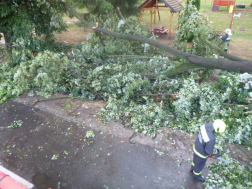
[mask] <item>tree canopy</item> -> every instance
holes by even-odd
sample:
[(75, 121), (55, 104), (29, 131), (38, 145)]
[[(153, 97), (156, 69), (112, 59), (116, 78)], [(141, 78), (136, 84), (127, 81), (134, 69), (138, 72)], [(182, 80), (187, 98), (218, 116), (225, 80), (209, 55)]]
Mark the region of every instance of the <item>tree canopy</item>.
[(7, 44), (18, 39), (18, 38), (22, 38), (27, 40), (32, 37), (32, 32), (35, 32), (37, 36), (45, 35), (46, 39), (52, 37), (54, 32), (59, 32), (65, 30), (66, 26), (62, 19), (62, 15), (61, 14), (66, 12), (64, 5), (60, 3), (50, 3), (50, 1), (38, 0), (7, 0), (3, 1), (0, 1), (0, 32), (4, 34), (4, 37)]
[(84, 14), (85, 18), (87, 19), (91, 19), (89, 17), (85, 16), (85, 15), (89, 15), (103, 16), (114, 11), (118, 8), (120, 9), (123, 15), (127, 16), (134, 15), (138, 15), (136, 14), (140, 13), (138, 7), (136, 6), (138, 2), (138, 0), (70, 0), (72, 1), (68, 1), (73, 5), (75, 5), (79, 7), (79, 8), (83, 8), (85, 7), (90, 12), (85, 14)]

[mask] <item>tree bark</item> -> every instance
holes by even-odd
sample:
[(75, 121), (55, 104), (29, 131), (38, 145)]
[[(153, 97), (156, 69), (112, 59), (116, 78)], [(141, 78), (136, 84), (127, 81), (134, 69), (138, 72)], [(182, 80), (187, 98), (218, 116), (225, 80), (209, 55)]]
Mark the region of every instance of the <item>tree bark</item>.
[(166, 75), (168, 77), (172, 77), (178, 74), (182, 73), (191, 69), (201, 68), (202, 67), (196, 64), (193, 64), (185, 63), (183, 64), (182, 64), (178, 66), (177, 66), (173, 69), (171, 69), (164, 73), (164, 75)]
[(218, 53), (223, 56), (229, 59), (229, 60), (240, 61), (244, 61), (245, 59), (240, 58), (227, 53), (223, 51), (224, 50), (220, 48), (208, 41), (209, 40), (202, 39), (203, 41), (204, 42), (210, 46), (212, 48), (216, 50), (217, 50)]
[(7, 45), (11, 45), (12, 37), (13, 36), (6, 34), (8, 33), (3, 33), (4, 35), (5, 43), (6, 47)]
[(189, 62), (197, 64), (202, 66), (202, 67), (214, 69), (220, 69), (229, 71), (233, 71), (237, 72), (238, 71), (242, 73), (247, 72), (252, 72), (252, 62), (244, 60), (245, 61), (232, 61), (220, 58), (218, 59), (209, 58), (197, 56), (195, 57), (188, 57)]
[[(238, 71), (243, 73), (246, 72), (252, 72), (252, 61), (248, 61), (228, 54), (226, 53), (222, 53), (223, 56), (231, 59), (233, 60), (227, 60), (220, 58), (218, 59), (203, 57), (187, 53), (162, 44), (155, 41), (147, 38), (143, 36), (136, 36), (125, 34), (116, 33), (100, 27), (93, 27), (93, 29), (99, 32), (118, 38), (134, 41), (139, 41), (144, 43), (148, 43), (148, 44), (164, 50), (172, 54), (188, 60), (189, 63), (196, 64), (200, 67), (215, 69), (221, 69), (229, 71), (233, 71), (237, 72)], [(181, 71), (186, 71), (184, 66)], [(186, 70), (192, 69), (190, 67)], [(177, 69), (178, 73), (181, 73), (178, 71)], [(236, 61), (231, 61), (234, 60)]]

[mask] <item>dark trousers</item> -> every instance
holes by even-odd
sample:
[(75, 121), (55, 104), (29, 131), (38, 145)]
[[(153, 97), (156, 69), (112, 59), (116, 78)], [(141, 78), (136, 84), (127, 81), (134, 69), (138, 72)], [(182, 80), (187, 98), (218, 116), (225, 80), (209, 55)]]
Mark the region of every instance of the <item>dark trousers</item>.
[(200, 175), (202, 170), (204, 167), (207, 160), (207, 158), (202, 158), (200, 157), (194, 153), (193, 160), (193, 169), (194, 173)]
[(224, 52), (228, 53), (227, 52), (229, 46), (229, 43), (227, 43), (225, 48), (224, 51)]

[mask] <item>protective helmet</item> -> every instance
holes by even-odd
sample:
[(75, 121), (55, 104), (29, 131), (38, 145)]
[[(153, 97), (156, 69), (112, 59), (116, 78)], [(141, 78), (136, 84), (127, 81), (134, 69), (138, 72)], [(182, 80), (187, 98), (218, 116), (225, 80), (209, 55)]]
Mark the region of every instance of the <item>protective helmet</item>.
[(231, 29), (227, 29), (225, 30), (226, 34), (231, 35), (232, 35)]
[(216, 132), (220, 132), (220, 133), (224, 132), (226, 128), (226, 124), (221, 120), (214, 120), (213, 126), (215, 131)]

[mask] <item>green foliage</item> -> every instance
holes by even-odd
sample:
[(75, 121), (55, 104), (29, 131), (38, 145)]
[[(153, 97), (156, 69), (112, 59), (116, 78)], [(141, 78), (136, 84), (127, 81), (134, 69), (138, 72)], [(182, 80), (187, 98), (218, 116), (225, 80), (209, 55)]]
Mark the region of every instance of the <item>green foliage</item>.
[(16, 42), (15, 41), (20, 38), (25, 39), (29, 38), (30, 39), (32, 35), (32, 32), (35, 32), (37, 36), (45, 35), (45, 38), (49, 38), (53, 36), (53, 32), (59, 32), (65, 29), (66, 25), (63, 21), (61, 17), (61, 13), (65, 10), (63, 5), (59, 3), (49, 3), (48, 1), (42, 0), (32, 1), (24, 0), (16, 1), (9, 0), (5, 1), (1, 1), (0, 12), (0, 33), (4, 33), (6, 43)]
[(88, 130), (85, 137), (88, 138), (94, 138), (95, 136), (94, 132), (91, 130), (89, 132)]
[(54, 154), (51, 159), (52, 160), (57, 160), (59, 158), (59, 154)]
[(65, 107), (71, 108), (70, 104), (66, 103), (68, 104), (65, 104)]
[(239, 162), (234, 159), (230, 158), (228, 155), (224, 155), (226, 156), (222, 157), (231, 162), (231, 164), (229, 164), (222, 162), (214, 163), (207, 167), (213, 172), (207, 177), (207, 179), (204, 183), (206, 189), (212, 189), (215, 187), (222, 189), (226, 188), (239, 189), (248, 189), (252, 187), (252, 168), (248, 166), (240, 165)]
[(63, 156), (64, 154), (65, 156), (69, 154), (68, 152), (64, 150), (63, 152)]
[(187, 0), (187, 4), (189, 4), (190, 1), (191, 1), (191, 4), (195, 6), (199, 12), (200, 8), (200, 0), (192, 0)]
[(113, 5), (113, 6), (115, 10), (118, 6), (120, 9), (120, 10), (124, 16), (137, 15), (139, 13), (139, 9), (138, 8), (136, 5), (138, 4), (138, 0), (106, 0)]
[[(165, 73), (181, 63), (169, 60), (167, 57), (164, 57), (162, 52), (145, 44), (143, 46), (140, 42), (122, 40), (107, 36), (94, 33), (90, 33), (87, 37), (90, 43), (81, 43), (74, 49), (75, 57), (69, 57), (62, 53), (56, 53), (45, 51), (31, 58), (32, 52), (26, 49), (14, 49), (13, 54), (18, 64), (13, 68), (9, 67), (9, 62), (2, 63), (0, 66), (1, 77), (0, 78), (0, 97), (2, 102), (8, 98), (15, 97), (26, 91), (30, 91), (29, 95), (37, 94), (47, 96), (57, 92), (64, 92), (72, 96), (78, 96), (91, 99), (100, 98), (107, 100), (107, 107), (100, 112), (104, 121), (111, 119), (122, 119), (125, 125), (133, 128), (136, 133), (143, 132), (154, 137), (157, 132), (157, 128), (164, 126), (180, 129), (194, 133), (198, 132), (199, 126), (206, 122), (210, 122), (216, 119), (222, 119), (227, 123), (228, 127), (227, 132), (229, 142), (233, 142), (242, 143), (247, 142), (251, 143), (250, 128), (251, 130), (251, 112), (244, 114), (244, 106), (237, 106), (240, 104), (248, 104), (247, 98), (251, 98), (251, 88), (252, 78), (250, 74), (232, 74), (224, 72), (216, 84), (210, 83), (204, 83), (200, 84), (196, 82), (200, 71), (196, 70), (183, 74), (176, 78), (170, 79), (165, 76)], [(116, 16), (107, 19), (104, 23), (104, 27), (116, 32), (128, 34), (136, 32), (147, 37), (150, 33), (140, 26), (136, 17), (128, 17), (127, 22), (132, 26), (130, 27)], [(158, 79), (152, 80), (148, 79), (145, 75), (159, 75)], [(163, 94), (157, 98), (150, 95), (158, 93)], [(176, 94), (176, 100), (168, 95), (164, 94)], [(213, 73), (209, 70), (207, 75)]]
[[(216, 53), (213, 49), (203, 42), (203, 40), (211, 39), (211, 43), (220, 46), (222, 40), (213, 38), (214, 37), (216, 32), (215, 31), (207, 17), (208, 16), (203, 16), (196, 8), (192, 3), (193, 2), (189, 1), (188, 4), (182, 4), (182, 8), (183, 7), (178, 20), (178, 25), (180, 29), (176, 31), (176, 36), (174, 42), (175, 47), (185, 52), (205, 57), (213, 57), (213, 54)], [(187, 43), (190, 42), (192, 43)]]
[(77, 0), (73, 0), (74, 3), (75, 1), (80, 8), (86, 7), (88, 9), (89, 13), (90, 14), (86, 14), (86, 16), (92, 14), (90, 15), (102, 16), (106, 16), (106, 18), (109, 13), (114, 12), (119, 6), (119, 8), (123, 15), (129, 17), (127, 16), (137, 15), (139, 12), (139, 10), (137, 6), (138, 2), (138, 0), (80, 0), (82, 1)]
[(19, 121), (15, 121), (9, 126), (7, 127), (9, 128), (13, 128), (11, 129), (17, 128), (21, 126), (22, 126), (23, 123), (22, 120), (17, 120)]

